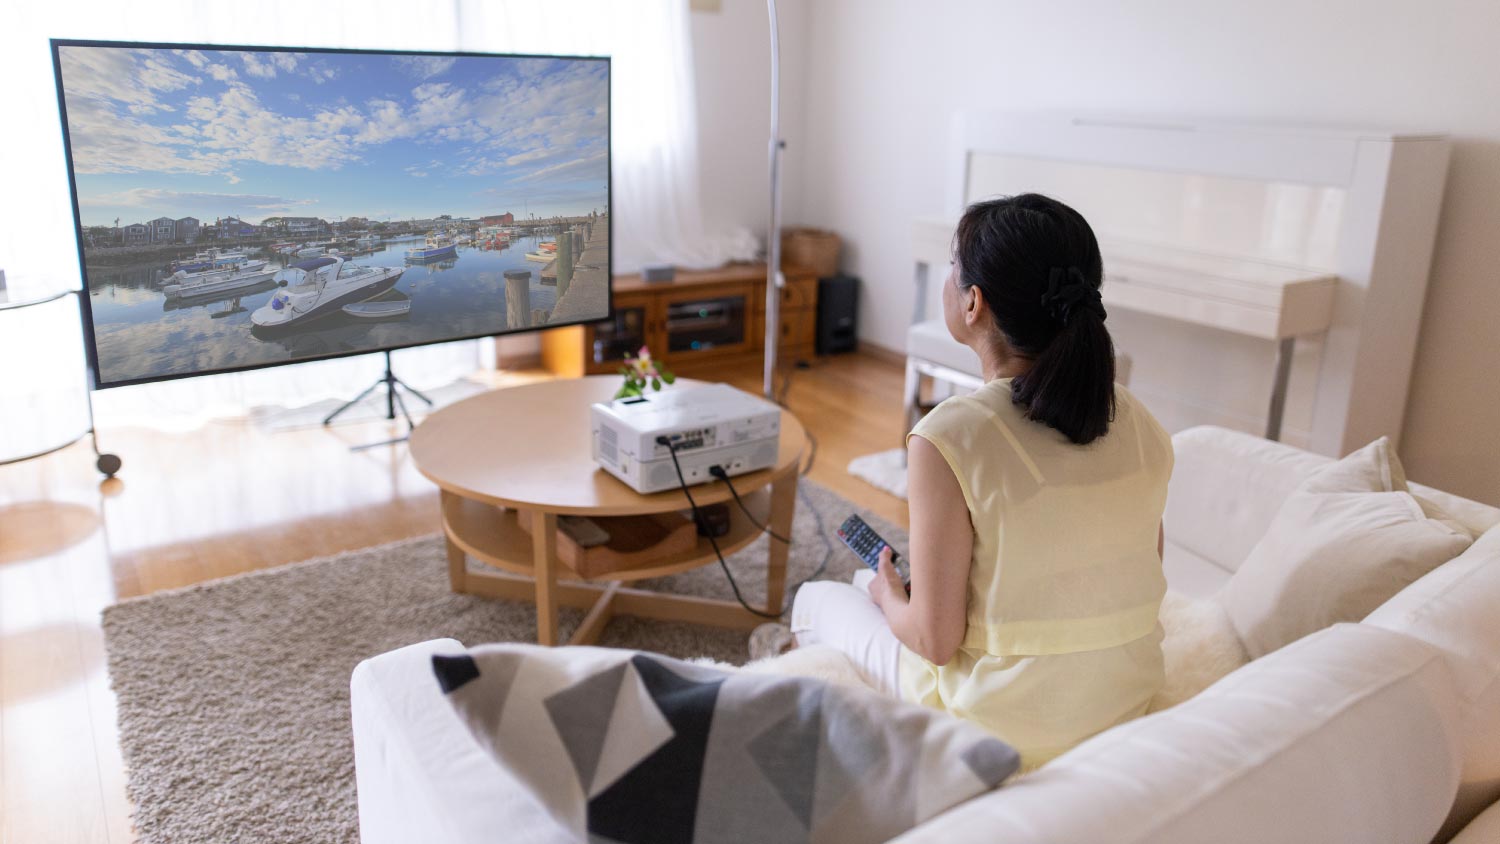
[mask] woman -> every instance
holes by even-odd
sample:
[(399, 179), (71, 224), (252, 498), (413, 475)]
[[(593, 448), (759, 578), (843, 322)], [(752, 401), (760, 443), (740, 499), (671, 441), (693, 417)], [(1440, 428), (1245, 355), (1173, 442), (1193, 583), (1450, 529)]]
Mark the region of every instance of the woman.
[(1032, 768), (1108, 727), (1141, 715), (1164, 679), (1157, 614), (1164, 591), (1160, 522), (1173, 460), (1170, 438), (1143, 406), (1114, 381), (1114, 353), (1099, 292), (1103, 266), (1094, 233), (1080, 214), (1055, 199), (1029, 194), (974, 204), (957, 228), (954, 268), (943, 285), (943, 316), (952, 335), (979, 355), (985, 384), (975, 393), (942, 401), (908, 436), (910, 523), (910, 596), (885, 551), (877, 573), (862, 572), (853, 585), (814, 582), (803, 587), (793, 607), (792, 630), (798, 644), (826, 643), (845, 651), (875, 688), (973, 720), (1016, 747)]

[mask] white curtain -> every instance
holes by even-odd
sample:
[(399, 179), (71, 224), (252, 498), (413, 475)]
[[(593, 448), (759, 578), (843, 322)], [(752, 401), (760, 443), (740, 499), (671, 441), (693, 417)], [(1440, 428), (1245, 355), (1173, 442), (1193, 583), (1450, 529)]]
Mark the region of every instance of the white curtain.
[[(710, 233), (701, 223), (692, 62), (687, 0), (259, 0), (249, 3), (212, 3), (178, 0), (133, 4), (102, 0), (11, 4), (0, 29), (0, 104), (7, 119), (0, 156), (0, 261), (13, 289), (77, 288), (80, 281), (48, 38), (446, 51), (612, 55), (612, 199), (616, 272), (629, 272), (654, 261), (697, 267), (754, 257), (759, 246), (749, 232)], [(375, 379), (383, 365), (377, 355), (109, 390), (95, 395), (101, 425), (160, 422), (164, 409), (179, 419), (233, 414), (258, 404), (298, 404), (329, 396), (350, 396)], [(0, 311), (0, 333), (9, 336), (4, 348), (31, 350), (27, 360), (0, 359), (0, 412), (39, 379), (60, 382), (76, 377), (76, 338)], [(493, 343), (487, 339), (396, 352), (401, 376), (420, 388), (445, 382), (493, 362)], [(28, 368), (25, 383), (6, 374), (19, 364)], [(6, 418), (0, 418), (0, 443), (5, 439)]]

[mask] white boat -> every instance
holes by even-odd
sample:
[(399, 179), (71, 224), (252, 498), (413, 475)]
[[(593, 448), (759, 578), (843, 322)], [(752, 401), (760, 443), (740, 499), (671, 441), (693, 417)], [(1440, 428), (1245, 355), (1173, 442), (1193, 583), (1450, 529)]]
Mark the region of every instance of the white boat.
[(305, 324), (324, 316), (342, 312), (343, 307), (379, 296), (394, 287), (404, 271), (405, 267), (371, 267), (351, 264), (339, 257), (322, 257), (300, 262), (275, 274), (276, 280), (287, 284), (264, 305), (251, 314), (252, 328), (258, 332), (267, 333)]
[(457, 253), (454, 243), (444, 234), (438, 233), (427, 236), (424, 247), (414, 247), (406, 249), (406, 256), (408, 260), (424, 261), (456, 257)]
[(185, 271), (192, 272), (225, 268), (246, 261), (248, 256), (243, 252), (235, 249), (223, 250), (215, 248), (198, 252), (191, 257), (169, 262), (168, 269), (173, 273)]
[(251, 288), (271, 281), (276, 274), (276, 270), (266, 269), (266, 261), (253, 261), (231, 271), (218, 271), (194, 273), (179, 279), (184, 273), (173, 274), (174, 282), (166, 285), (161, 289), (169, 300), (219, 295)]
[(410, 298), (395, 300), (367, 301), (342, 306), (343, 313), (352, 317), (363, 319), (383, 319), (406, 315), (410, 312), (411, 304)]
[(179, 270), (175, 272), (166, 279), (165, 283), (169, 285), (192, 284), (207, 279), (234, 273), (251, 272), (258, 271), (266, 267), (268, 262), (264, 259), (248, 260), (242, 257), (237, 263), (217, 266), (211, 268), (198, 270)]
[(526, 253), (525, 257), (528, 260), (545, 263), (555, 260), (556, 253), (536, 251)]
[(296, 251), (295, 255), (300, 258), (308, 258), (318, 256), (323, 254), (326, 249), (322, 246), (308, 246)]

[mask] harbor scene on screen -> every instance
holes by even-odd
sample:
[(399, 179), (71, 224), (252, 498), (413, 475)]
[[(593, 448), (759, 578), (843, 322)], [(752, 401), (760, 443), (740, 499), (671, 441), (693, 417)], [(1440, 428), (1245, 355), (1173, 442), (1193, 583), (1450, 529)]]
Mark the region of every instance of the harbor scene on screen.
[(74, 184), (98, 382), (107, 385), (222, 371), (604, 319), (609, 312), (609, 86), (607, 62), (587, 59), (222, 49), (58, 43), (56, 49)]

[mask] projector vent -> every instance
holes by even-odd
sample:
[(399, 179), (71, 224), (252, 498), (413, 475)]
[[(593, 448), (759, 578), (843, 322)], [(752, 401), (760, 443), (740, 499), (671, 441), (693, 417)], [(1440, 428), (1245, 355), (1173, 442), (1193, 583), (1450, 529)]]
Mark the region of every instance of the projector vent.
[(750, 431), (743, 429), (733, 431), (733, 443), (741, 443), (747, 441), (750, 435)]
[(599, 448), (601, 458), (613, 465), (618, 465), (618, 452), (617, 448), (618, 440), (617, 434), (613, 428), (606, 425), (600, 427)]

